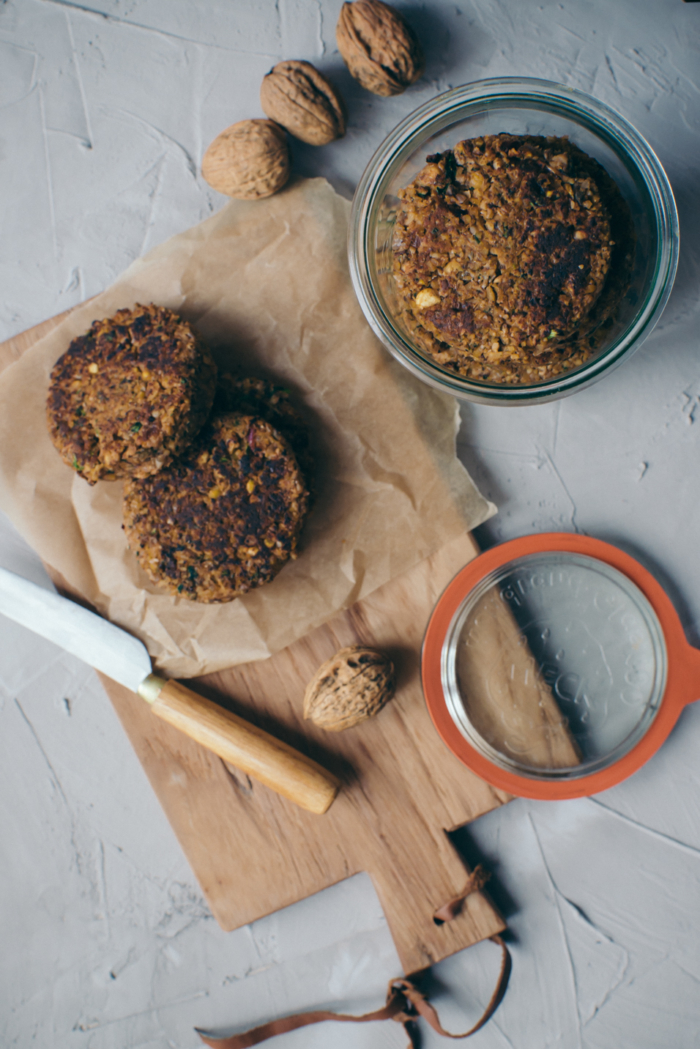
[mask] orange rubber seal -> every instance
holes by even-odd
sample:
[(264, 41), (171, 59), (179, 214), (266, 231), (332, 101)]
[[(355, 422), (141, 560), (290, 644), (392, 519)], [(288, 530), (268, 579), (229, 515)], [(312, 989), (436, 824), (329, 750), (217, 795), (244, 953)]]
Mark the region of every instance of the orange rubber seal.
[[(487, 782), (516, 796), (547, 800), (557, 800), (587, 796), (610, 788), (633, 774), (656, 752), (671, 732), (684, 706), (700, 698), (700, 652), (688, 643), (679, 617), (663, 588), (639, 562), (616, 547), (596, 539), (576, 534), (545, 533), (506, 542), (480, 555), (459, 572), (439, 599), (427, 627), (422, 650), (422, 684), (429, 713), (441, 738), (456, 757)], [(510, 561), (529, 555), (562, 552), (588, 556), (613, 567), (633, 582), (648, 600), (659, 621), (665, 641), (668, 667), (666, 686), (658, 711), (642, 739), (625, 755), (607, 768), (570, 780), (539, 780), (509, 772), (491, 762), (465, 739), (449, 712), (442, 685), (441, 664), (443, 648), (453, 618), (469, 593), (488, 575)]]

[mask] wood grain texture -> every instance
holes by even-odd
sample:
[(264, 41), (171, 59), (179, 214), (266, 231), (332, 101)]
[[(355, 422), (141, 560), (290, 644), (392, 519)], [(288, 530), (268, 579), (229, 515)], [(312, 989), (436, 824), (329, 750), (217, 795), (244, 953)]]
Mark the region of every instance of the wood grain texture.
[[(427, 620), (439, 595), (458, 570), (479, 552), (473, 538), (464, 534), (425, 561), (268, 660), (234, 668), (190, 682), (192, 689), (292, 745), (336, 774), (343, 787), (325, 816), (307, 812), (255, 782), (153, 714), (146, 702), (103, 676), (103, 683), (220, 926), (230, 931), (363, 870), (372, 876), (405, 972), (415, 972), (505, 928), (502, 920), (484, 892), (470, 895), (457, 918), (440, 926), (432, 921), (435, 911), (462, 891), (468, 873), (446, 834), (509, 800), (461, 765), (440, 740), (425, 708), (419, 674), (420, 649)], [(377, 717), (343, 733), (327, 733), (302, 719), (304, 687), (320, 665), (340, 647), (364, 643), (386, 651), (397, 667), (397, 695)], [(15, 360), (47, 330), (44, 325), (0, 346), (0, 369)]]
[(503, 600), (497, 587), (486, 592), (469, 616), (463, 635), (467, 643), (460, 644), (457, 660), (457, 672), (461, 695), (468, 697), (468, 713), (472, 724), (483, 738), (498, 752), (530, 769), (570, 768), (580, 764), (580, 752), (568, 729), (568, 725), (510, 608)]
[[(462, 890), (468, 873), (445, 833), (508, 801), (508, 796), (486, 785), (449, 753), (435, 732), (424, 704), (419, 673), (419, 649), (430, 612), (445, 585), (477, 550), (473, 539), (465, 534), (424, 562), (272, 658), (190, 681), (190, 687), (293, 745), (338, 775), (343, 787), (329, 811), (321, 817), (305, 812), (213, 755), (151, 715), (147, 705), (107, 679), (102, 679), (221, 927), (231, 930), (363, 870), (371, 875), (406, 973), (419, 970), (503, 928), (503, 923), (484, 894), (473, 894), (456, 920), (437, 927), (433, 921), (435, 910)], [(397, 695), (378, 716), (344, 733), (327, 733), (302, 719), (304, 686), (320, 664), (342, 646), (371, 643), (391, 656), (398, 670)]]
[[(310, 758), (216, 703), (194, 693), (179, 682), (162, 680), (162, 685), (155, 699), (150, 704), (151, 712), (254, 779), (306, 810), (319, 814), (325, 813), (338, 793), (340, 781)], [(156, 676), (150, 675), (148, 681), (158, 680)]]

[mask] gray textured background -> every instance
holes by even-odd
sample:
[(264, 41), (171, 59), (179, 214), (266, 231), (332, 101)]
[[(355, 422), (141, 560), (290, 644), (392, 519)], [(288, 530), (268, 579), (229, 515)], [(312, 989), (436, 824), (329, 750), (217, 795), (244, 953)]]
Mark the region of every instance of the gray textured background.
[[(280, 58), (306, 58), (330, 75), (346, 97), (351, 120), (346, 138), (320, 150), (294, 144), (294, 169), (304, 175), (326, 175), (348, 197), (380, 139), (409, 111), (450, 86), (493, 75), (533, 75), (575, 86), (610, 104), (635, 124), (657, 152), (671, 179), (680, 211), (682, 242), (678, 281), (660, 324), (639, 353), (599, 385), (553, 405), (515, 409), (465, 408), (459, 453), (483, 491), (500, 509), (478, 535), (484, 545), (537, 530), (581, 531), (617, 543), (642, 559), (668, 588), (692, 641), (700, 637), (700, 574), (698, 508), (699, 127), (700, 5), (673, 0), (547, 0), (468, 0), (397, 4), (422, 37), (428, 59), (425, 79), (401, 96), (385, 100), (362, 91), (346, 72), (333, 43), (339, 0), (107, 0), (82, 4), (47, 0), (3, 0), (0, 7), (0, 338), (8, 337), (105, 288), (137, 255), (200, 220), (224, 203), (198, 176), (202, 153), (216, 133), (235, 120), (262, 115), (257, 95), (262, 75)], [(376, 1006), (399, 965), (370, 881), (364, 875), (230, 935), (219, 931), (93, 672), (3, 620), (0, 627), (0, 1045), (65, 1049), (195, 1049), (194, 1027), (237, 1028), (320, 1003), (347, 1009)], [(700, 707), (690, 707), (660, 753), (634, 778), (595, 799), (553, 804), (516, 801), (459, 835), (466, 854), (485, 859), (494, 872), (493, 894), (508, 919), (515, 965), (509, 992), (494, 1020), (470, 1042), (477, 1049), (655, 1049), (700, 1047)], [(446, 961), (434, 969), (434, 992), (447, 1026), (462, 1030), (488, 997), (498, 961), (494, 946), (484, 943)], [(394, 1024), (313, 1028), (277, 1039), (280, 1049), (404, 1046), (403, 1032)], [(42, 569), (8, 526), (2, 526), (0, 562), (31, 574)], [(425, 1049), (447, 1043), (428, 1032)]]

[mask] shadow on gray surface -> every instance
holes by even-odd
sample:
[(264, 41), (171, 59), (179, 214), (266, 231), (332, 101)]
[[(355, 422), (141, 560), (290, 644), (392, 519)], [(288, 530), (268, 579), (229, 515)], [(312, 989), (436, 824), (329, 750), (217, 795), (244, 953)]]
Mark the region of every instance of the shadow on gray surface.
[[(468, 826), (464, 826), (448, 833), (448, 837), (460, 856), (470, 869), (474, 869), (478, 864), (482, 864), (490, 876), (485, 891), (505, 921), (519, 910), (517, 903), (510, 894), (499, 877), (500, 861), (496, 854), (488, 852), (477, 846), (470, 833)], [(513, 934), (508, 932), (509, 942), (514, 942)]]
[(665, 571), (649, 549), (641, 549), (634, 543), (614, 533), (604, 533), (597, 533), (596, 537), (615, 546), (639, 562), (656, 580), (662, 587), (671, 601), (681, 621), (689, 643), (695, 647), (700, 647), (700, 629), (694, 621), (693, 615), (679, 586)]

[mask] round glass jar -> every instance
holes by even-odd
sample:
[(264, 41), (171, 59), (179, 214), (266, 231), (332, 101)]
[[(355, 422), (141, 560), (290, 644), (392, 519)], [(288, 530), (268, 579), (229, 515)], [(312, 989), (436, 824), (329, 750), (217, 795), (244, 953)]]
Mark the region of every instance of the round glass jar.
[(663, 588), (641, 564), (611, 544), (580, 534), (546, 533), (509, 540), (469, 561), (442, 593), (427, 624), (421, 659), (421, 675), (425, 699), (433, 724), (451, 752), (482, 779), (516, 796), (552, 800), (588, 796), (610, 788), (640, 769), (667, 739), (685, 706), (698, 700), (700, 689), (700, 651), (688, 643), (681, 621)]
[(453, 616), (442, 651), (441, 674), (446, 703), (457, 729), (472, 746), (499, 767), (527, 778), (559, 780), (577, 779), (610, 767), (640, 742), (658, 711), (667, 681), (667, 658), (662, 628), (650, 602), (628, 577), (603, 561), (571, 552), (554, 551), (524, 555), (493, 570), (470, 593)]
[[(670, 294), (677, 266), (679, 235), (677, 214), (671, 187), (659, 160), (641, 135), (622, 117), (602, 103), (574, 89), (541, 80), (526, 78), (497, 78), (458, 87), (424, 104), (395, 128), (372, 157), (358, 185), (353, 202), (349, 236), (350, 271), (360, 305), (375, 334), (401, 363), (426, 383), (468, 401), (495, 404), (541, 403), (568, 395), (598, 380), (638, 348), (654, 327)], [(629, 207), (635, 230), (635, 257), (631, 282), (595, 354), (580, 366), (537, 383), (516, 385), (474, 381), (440, 366), (416, 340), (401, 321), (393, 273), (392, 237), (399, 189), (407, 186), (424, 166), (427, 155), (443, 152), (465, 139), (497, 134), (564, 136), (599, 162), (614, 180)]]

